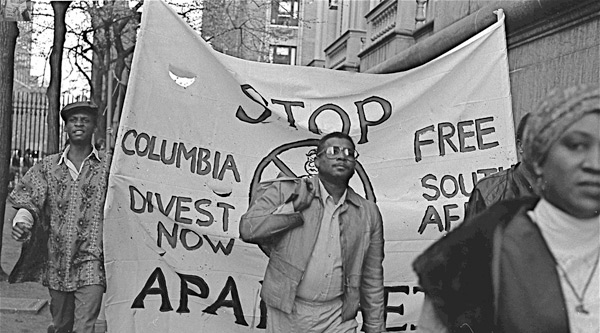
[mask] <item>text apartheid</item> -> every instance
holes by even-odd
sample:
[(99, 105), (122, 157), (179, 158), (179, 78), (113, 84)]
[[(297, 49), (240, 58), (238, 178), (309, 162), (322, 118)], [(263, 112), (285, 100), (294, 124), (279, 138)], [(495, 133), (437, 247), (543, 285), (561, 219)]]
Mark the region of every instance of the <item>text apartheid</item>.
[(166, 165), (173, 165), (178, 168), (182, 168), (182, 165), (187, 165), (191, 173), (202, 175), (211, 175), (213, 179), (223, 180), (227, 172), (231, 173), (236, 182), (241, 182), (240, 175), (233, 155), (229, 154), (223, 157), (221, 152), (217, 151), (212, 152), (209, 149), (200, 147), (188, 147), (182, 142), (173, 142), (163, 139), (158, 144), (157, 137), (143, 132), (139, 133), (133, 129), (129, 129), (123, 136), (121, 144), (121, 148), (125, 154), (130, 156), (135, 155), (139, 157), (146, 157), (148, 160), (160, 162)]
[[(215, 301), (200, 311), (211, 315), (228, 314), (232, 311), (234, 323), (243, 326), (249, 326), (246, 317), (247, 313), (258, 314), (260, 319), (254, 328), (266, 329), (267, 309), (265, 303), (261, 298), (257, 309), (244, 309), (242, 303), (238, 289), (238, 285), (233, 276), (228, 276), (224, 282), (217, 296)], [(169, 312), (174, 310), (171, 302), (167, 280), (161, 268), (157, 267), (150, 275), (132, 303), (131, 308), (136, 309), (145, 309), (144, 301), (150, 295), (160, 295), (161, 302), (158, 311), (163, 312)], [(199, 276), (177, 273), (179, 281), (179, 303), (176, 313), (190, 313), (189, 302), (189, 297), (196, 297), (207, 300), (211, 295), (211, 288), (205, 279)], [(422, 297), (422, 290), (416, 285), (384, 286), (384, 294), (385, 320), (391, 316), (398, 315), (403, 316), (405, 311), (405, 304), (400, 302), (410, 301), (409, 297)], [(387, 331), (401, 331), (416, 330), (415, 325), (404, 324), (399, 326), (386, 327)], [(263, 281), (257, 281), (255, 288), (259, 288)], [(228, 311), (216, 311), (222, 308), (231, 309)], [(414, 301), (407, 303), (414, 304)]]

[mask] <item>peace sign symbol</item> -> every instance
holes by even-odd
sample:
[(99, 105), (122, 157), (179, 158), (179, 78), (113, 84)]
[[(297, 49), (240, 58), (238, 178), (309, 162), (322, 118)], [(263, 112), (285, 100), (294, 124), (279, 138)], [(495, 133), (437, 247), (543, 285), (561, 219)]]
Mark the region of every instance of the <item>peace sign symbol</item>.
[[(255, 170), (249, 190), (249, 199), (252, 203), (252, 195), (261, 181), (265, 169), (272, 164), (286, 176), (291, 177), (302, 177), (307, 175), (299, 175), (293, 171), (293, 168), (285, 164), (280, 157), (282, 153), (294, 150), (294, 154), (301, 154), (308, 156), (310, 155), (310, 150), (316, 148), (319, 142), (319, 139), (307, 139), (299, 141), (284, 144), (276, 148), (260, 161)], [(365, 170), (360, 162), (356, 160), (356, 173), (362, 183), (366, 199), (371, 201), (376, 202), (374, 191), (371, 183)], [(310, 160), (305, 164), (304, 169), (308, 174), (310, 171)]]

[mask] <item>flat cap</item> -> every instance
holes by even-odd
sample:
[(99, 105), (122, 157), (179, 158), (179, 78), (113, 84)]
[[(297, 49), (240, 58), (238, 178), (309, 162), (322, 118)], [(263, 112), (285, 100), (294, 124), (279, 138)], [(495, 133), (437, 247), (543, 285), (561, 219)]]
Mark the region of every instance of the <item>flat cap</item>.
[(80, 102), (75, 102), (67, 105), (62, 109), (60, 114), (62, 119), (66, 122), (70, 115), (76, 112), (83, 112), (87, 113), (91, 115), (96, 119), (98, 115), (98, 108), (93, 102), (87, 101), (78, 101)]

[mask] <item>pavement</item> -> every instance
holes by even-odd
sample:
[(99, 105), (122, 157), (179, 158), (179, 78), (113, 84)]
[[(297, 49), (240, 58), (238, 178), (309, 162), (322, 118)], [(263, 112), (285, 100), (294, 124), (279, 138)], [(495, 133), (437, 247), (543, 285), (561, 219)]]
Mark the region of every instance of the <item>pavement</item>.
[[(34, 283), (27, 283), (9, 284), (4, 278), (0, 282), (0, 332), (5, 333), (47, 333), (47, 328), (51, 323), (51, 316), (49, 310), (49, 295), (47, 289), (40, 284)], [(13, 268), (19, 257), (21, 247), (21, 243), (15, 241), (10, 237), (12, 226), (10, 221), (4, 221), (4, 225), (0, 263), (2, 270), (8, 274)]]
[[(52, 322), (49, 307), (50, 299), (47, 288), (37, 283), (33, 283), (29, 282), (25, 283), (9, 284), (6, 278), (8, 276), (2, 276), (2, 271), (9, 275), (16, 263), (19, 257), (21, 249), (21, 243), (13, 240), (11, 236), (12, 222), (3, 218), (4, 224), (2, 239), (2, 245), (0, 261), (0, 265), (2, 269), (0, 272), (0, 333), (47, 333), (47, 328)], [(95, 333), (106, 333), (106, 322), (102, 310), (95, 326)]]

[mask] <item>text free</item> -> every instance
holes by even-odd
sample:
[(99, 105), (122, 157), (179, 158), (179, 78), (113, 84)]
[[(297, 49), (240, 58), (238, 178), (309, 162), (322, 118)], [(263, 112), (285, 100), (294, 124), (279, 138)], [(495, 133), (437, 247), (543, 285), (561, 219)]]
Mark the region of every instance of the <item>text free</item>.
[[(494, 121), (492, 116), (473, 120), (468, 120), (459, 122), (455, 125), (448, 122), (442, 122), (437, 124), (437, 135), (427, 135), (428, 132), (435, 132), (434, 124), (417, 130), (414, 135), (414, 147), (415, 161), (418, 162), (422, 160), (422, 154), (421, 147), (433, 144), (437, 141), (437, 149), (440, 157), (446, 155), (446, 144), (455, 152), (469, 152), (477, 150), (484, 150), (493, 148), (499, 145), (498, 141), (484, 142), (484, 136), (494, 133), (496, 128), (490, 127), (483, 128), (482, 124)], [(471, 144), (466, 141), (470, 138), (476, 139), (477, 146)], [(466, 128), (474, 125), (475, 130), (467, 130)], [(456, 139), (458, 142), (458, 148), (455, 143)], [(454, 138), (456, 133), (457, 138)], [(424, 140), (422, 136), (426, 137)]]

